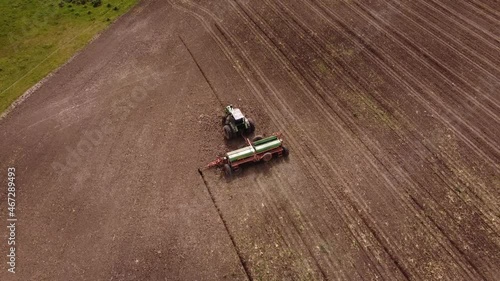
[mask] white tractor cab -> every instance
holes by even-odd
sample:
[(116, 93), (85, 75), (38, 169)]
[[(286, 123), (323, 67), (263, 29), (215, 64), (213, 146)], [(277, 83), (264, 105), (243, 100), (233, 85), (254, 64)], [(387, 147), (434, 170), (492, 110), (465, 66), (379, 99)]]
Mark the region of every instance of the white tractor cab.
[(255, 129), (255, 124), (250, 118), (246, 118), (239, 108), (235, 108), (231, 105), (227, 105), (225, 109), (224, 126), (223, 128), (225, 137), (227, 139), (231, 139), (239, 135), (243, 135), (243, 134), (247, 135), (253, 133)]

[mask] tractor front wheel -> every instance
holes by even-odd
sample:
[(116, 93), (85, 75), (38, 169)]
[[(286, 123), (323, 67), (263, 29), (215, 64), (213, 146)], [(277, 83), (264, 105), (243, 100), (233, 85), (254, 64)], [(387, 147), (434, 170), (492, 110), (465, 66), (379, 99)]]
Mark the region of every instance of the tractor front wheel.
[(226, 125), (223, 127), (225, 138), (228, 140), (232, 138), (233, 134), (231, 127), (228, 125)]
[(248, 121), (248, 128), (246, 129), (246, 133), (249, 134), (253, 133), (255, 130), (255, 124), (253, 120), (249, 118), (247, 119)]

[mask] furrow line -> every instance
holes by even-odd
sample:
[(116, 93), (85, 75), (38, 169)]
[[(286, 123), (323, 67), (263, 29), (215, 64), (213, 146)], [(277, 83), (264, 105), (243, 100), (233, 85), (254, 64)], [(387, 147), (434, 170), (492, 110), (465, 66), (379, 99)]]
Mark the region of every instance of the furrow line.
[[(454, 4), (463, 5), (467, 6), (468, 10), (473, 11), (474, 11), (478, 18), (484, 18), (488, 19), (491, 23), (500, 23), (498, 16), (493, 16), (489, 13), (485, 12), (485, 9), (481, 8), (476, 5), (472, 3), (468, 3), (470, 2), (470, 0), (468, 1), (461, 1), (457, 3), (452, 3)], [(449, 3), (446, 3), (441, 0), (435, 2), (440, 2), (442, 6), (446, 6), (449, 7)]]
[(248, 267), (248, 265), (235, 241), (233, 235), (230, 231), (228, 227), (227, 223), (223, 216), (222, 212), (218, 205), (212, 192), (201, 170), (198, 170), (199, 174), (202, 179), (208, 193), (216, 210), (223, 225), (230, 239), (238, 257), (241, 265), (246, 275), (247, 279), (248, 280), (252, 281), (254, 279), (253, 278)]
[[(465, 99), (479, 107), (490, 116), (493, 121), (500, 124), (500, 117), (480, 103), (473, 99), (461, 88), (456, 86), (454, 82), (451, 79), (442, 73), (445, 72), (461, 80), (461, 78), (454, 74), (454, 71), (443, 65), (429, 53), (424, 51), (403, 34), (392, 27), (384, 20), (372, 12), (364, 5), (355, 3), (354, 5), (364, 11), (365, 15), (359, 14), (366, 19), (378, 27), (380, 31), (382, 31), (390, 37), (415, 58), (429, 69), (433, 69), (435, 73), (448, 83), (449, 87), (455, 87), (456, 91), (460, 93)], [(460, 114), (455, 113), (445, 101), (437, 95), (432, 95), (436, 98), (434, 100), (439, 103), (442, 107), (447, 109), (453, 116), (467, 125), (470, 130), (476, 133), (477, 137), (482, 138), (484, 142), (490, 146), (494, 151), (500, 155), (500, 149), (496, 146), (496, 142), (490, 140), (490, 138), (481, 133), (476, 130), (474, 125), (470, 125), (465, 119), (461, 118)], [(464, 103), (459, 99), (452, 97), (456, 103), (466, 107), (468, 103)], [(378, 24), (375, 20), (377, 20), (383, 24), (388, 30), (392, 31), (393, 35), (388, 32)], [(460, 81), (473, 89), (475, 88), (466, 81)], [(477, 113), (477, 120), (482, 118), (481, 114)], [(430, 61), (428, 62), (420, 57), (419, 54)], [(478, 112), (471, 107), (471, 112)], [(489, 128), (484, 128), (481, 130), (488, 130)], [(495, 104), (499, 109), (500, 106)], [(408, 48), (408, 44), (412, 49)], [(494, 131), (492, 135), (496, 135)]]
[[(241, 46), (238, 46), (235, 48), (240, 50), (248, 65), (250, 65), (254, 71), (258, 73), (261, 78), (261, 80), (270, 91), (275, 96), (277, 101), (282, 103), (283, 106), (282, 108), (288, 108), (282, 102), (283, 98), (276, 96), (277, 91), (271, 83), (266, 79), (264, 74), (260, 70), (257, 66), (253, 65), (250, 58), (246, 55)], [(293, 113), (288, 109), (287, 110), (288, 118), (292, 117)], [(263, 104), (269, 104), (261, 95), (260, 97)], [(286, 120), (286, 118), (275, 116), (275, 120)], [(306, 130), (303, 129), (304, 125), (300, 125), (303, 134)], [(268, 112), (274, 112), (277, 110), (269, 109)], [(303, 122), (300, 122), (295, 119), (295, 123), (301, 124)], [(220, 30), (221, 32), (229, 36), (227, 32)], [(238, 44), (236, 39), (231, 40), (236, 44)], [(222, 27), (216, 24), (217, 29)], [(261, 36), (258, 32), (254, 30), (255, 33)], [(329, 185), (323, 185), (324, 189)], [(311, 138), (310, 141), (316, 143)], [(284, 129), (286, 126), (281, 127)], [(257, 90), (255, 93), (259, 93)], [(297, 147), (301, 147), (298, 144)], [(305, 154), (304, 157), (308, 157)], [(359, 238), (355, 238), (358, 240), (359, 242)], [(289, 134), (289, 139), (291, 136)], [(305, 165), (307, 167), (309, 166)]]
[[(286, 225), (284, 223), (280, 218), (284, 215), (288, 217), (288, 213), (283, 209), (280, 211), (278, 207), (279, 203), (268, 193), (266, 189), (259, 180), (257, 177), (256, 182), (260, 189), (262, 194), (265, 198), (268, 204), (265, 204), (265, 209), (270, 210), (270, 213), (275, 214), (271, 216), (262, 215), (269, 222), (265, 225), (278, 226), (279, 231), (278, 233), (282, 242), (288, 247), (290, 252), (294, 252), (294, 249), (305, 249), (310, 256), (314, 262), (317, 269), (322, 276), (324, 280), (327, 280), (323, 270), (319, 264), (315, 256), (313, 256), (307, 244), (300, 233), (295, 228), (291, 229)], [(278, 182), (274, 186), (280, 186)], [(306, 262), (302, 260), (302, 264), (306, 264)], [(294, 201), (289, 199), (290, 203)], [(303, 266), (306, 268), (309, 266)]]
[[(461, 55), (461, 57), (479, 69), (480, 69), (486, 73), (492, 78), (497, 78), (500, 73), (500, 67), (486, 58), (481, 54), (475, 51), (468, 46), (458, 41), (446, 31), (437, 25), (433, 23), (429, 23), (426, 19), (406, 6), (400, 2), (393, 2), (398, 6), (385, 2), (388, 6), (392, 7), (393, 10), (407, 12), (415, 18), (419, 19), (419, 22), (413, 19), (409, 16), (404, 13), (400, 13), (422, 29), (426, 31), (439, 41)], [(457, 48), (446, 41), (442, 39), (444, 36), (448, 41), (452, 41), (455, 45), (467, 50), (469, 52), (465, 53)], [(484, 64), (488, 65), (492, 69), (496, 72), (495, 73), (489, 72), (491, 71), (484, 68)], [(478, 63), (473, 59), (469, 58), (474, 57), (483, 64)], [(427, 25), (428, 27), (423, 26)]]
[[(366, 144), (366, 142), (362, 140), (365, 145), (368, 149), (370, 151), (375, 155), (373, 152), (373, 147), (377, 147), (375, 145), (369, 141), (368, 140), (369, 145)], [(346, 116), (344, 113), (344, 116), (343, 121), (351, 127), (355, 125), (351, 122), (346, 121), (345, 119), (349, 119), (344, 117)], [(377, 157), (376, 157), (379, 162), (384, 166), (386, 170), (389, 170), (388, 166), (382, 161)], [(292, 18), (294, 17), (289, 17), (281, 15), (281, 17), (286, 18)], [(390, 162), (390, 166), (394, 166), (396, 165)], [(395, 193), (392, 193), (396, 196), (400, 196), (398, 195), (396, 191)], [(377, 169), (376, 164), (373, 164), (375, 169)], [(302, 34), (300, 38), (304, 38), (304, 34)], [(364, 135), (363, 137), (367, 140), (369, 139)], [(292, 53), (289, 51), (285, 52), (283, 53)], [(324, 91), (323, 87), (320, 91)], [(387, 179), (387, 183), (391, 181)], [(315, 83), (318, 88), (318, 83)], [(404, 202), (404, 198), (401, 197), (401, 198)], [(330, 102), (326, 101), (324, 101), (328, 103)], [(318, 52), (319, 53), (317, 49), (316, 52)], [(296, 23), (299, 25), (301, 24)], [(383, 173), (382, 171), (379, 172)], [(275, 8), (274, 6), (273, 9)], [(406, 184), (408, 183), (403, 183)]]
[(498, 22), (498, 18), (500, 18), (500, 13), (495, 10), (495, 9), (488, 5), (479, 1), (479, 2), (475, 0), (470, 0), (470, 4), (476, 6), (478, 10), (479, 9), (486, 13), (491, 14), (489, 15), (493, 18), (496, 18)]
[[(448, 120), (439, 114), (438, 110), (434, 108), (432, 104), (420, 95), (419, 92), (432, 94), (432, 91), (424, 84), (414, 79), (411, 74), (396, 61), (395, 61), (386, 53), (381, 49), (378, 51), (374, 49), (363, 39), (338, 20), (339, 16), (325, 5), (322, 1), (316, 1), (319, 8), (323, 10), (325, 14), (333, 16), (336, 22), (341, 28), (340, 32), (344, 31), (350, 34), (351, 37), (357, 40), (352, 41), (361, 49), (369, 49), (373, 55), (375, 55), (380, 62), (380, 66), (386, 67), (388, 73), (391, 73), (393, 77), (399, 77), (398, 81), (401, 86), (404, 86), (412, 96), (424, 106), (435, 116), (441, 120), (443, 124), (452, 129), (466, 144), (480, 155), (494, 167), (499, 168), (500, 166), (496, 158), (498, 157), (493, 158), (488, 154), (487, 154), (468, 138)], [(403, 77), (392, 69), (397, 67), (400, 74), (401, 73), (405, 73)], [(328, 17), (324, 17), (333, 25), (334, 25)], [(414, 87), (421, 89), (418, 93), (414, 88)], [(414, 85), (413, 87), (407, 80), (411, 81)], [(447, 109), (449, 110), (446, 105), (443, 109)], [(463, 120), (459, 116), (458, 120)], [(391, 65), (393, 68), (387, 66), (387, 65)], [(467, 128), (471, 127), (469, 124)]]
[[(427, 64), (428, 67), (434, 69), (435, 73), (440, 76), (446, 81), (450, 87), (455, 87), (457, 91), (461, 93), (464, 99), (482, 109), (496, 122), (500, 124), (500, 118), (497, 113), (500, 111), (500, 104), (488, 95), (485, 95), (475, 87), (476, 84), (457, 72), (452, 70), (449, 65), (437, 58), (428, 51), (425, 46), (412, 43), (410, 39), (404, 35), (405, 32), (393, 26), (378, 15), (377, 13), (371, 12), (365, 6), (361, 5), (362, 9), (364, 9), (366, 13), (377, 19), (390, 29), (397, 37), (401, 38), (417, 52), (432, 62), (433, 63)], [(396, 8), (397, 14), (411, 21), (415, 25), (428, 32), (444, 45), (448, 46), (450, 49), (455, 50), (459, 57), (464, 58), (463, 54), (446, 42), (418, 24), (404, 13), (400, 13)], [(470, 95), (470, 93), (474, 93), (481, 94), (484, 99), (489, 102), (490, 106), (483, 105), (480, 101)], [(460, 87), (456, 87), (457, 85), (447, 76), (450, 76), (461, 82), (469, 91), (466, 91)], [(394, 11), (394, 7), (389, 3), (384, 2), (386, 5), (391, 6)], [(497, 76), (493, 75), (489, 79), (497, 79)], [(461, 99), (455, 99), (456, 103), (461, 103)], [(462, 102), (462, 104), (466, 105), (469, 103)], [(414, 58), (419, 59), (418, 55)], [(478, 116), (482, 117), (482, 113)]]
[[(434, 7), (437, 7), (437, 9), (432, 7), (426, 0), (418, 2), (434, 10), (438, 10), (444, 14), (448, 13), (443, 17), (448, 18), (453, 21), (458, 25), (466, 29), (482, 38), (486, 40), (486, 38), (482, 36), (475, 31), (476, 30), (482, 33), (487, 37), (493, 41), (495, 48), (499, 49), (500, 41), (496, 35), (486, 30), (482, 27), (471, 21), (454, 10), (449, 8), (443, 7), (443, 5), (439, 4), (432, 0), (429, 3), (433, 3)], [(456, 19), (462, 20), (461, 21), (466, 23), (465, 25)], [(472, 26), (475, 30), (471, 29)]]
[[(396, 130), (393, 129), (395, 128), (392, 128), (395, 132), (397, 134), (402, 138), (409, 142), (413, 142), (413, 137), (408, 137), (401, 135), (401, 133)], [(433, 144), (429, 143), (425, 145), (422, 143), (427, 149), (432, 154), (433, 154), (432, 150), (438, 151), (437, 150)], [(363, 77), (356, 77), (355, 80), (362, 82), (369, 87), (371, 86), (368, 82), (367, 83)], [(487, 193), (486, 194), (487, 198), (492, 198), (495, 196), (490, 195), (487, 191), (483, 191)], [(427, 161), (423, 155), (419, 154), (424, 161)], [(383, 97), (374, 98), (378, 103), (378, 100)], [(372, 92), (376, 93), (376, 91), (370, 90), (369, 89), (368, 93)], [(409, 124), (405, 126), (413, 127)], [(453, 189), (452, 187), (453, 192), (457, 192)], [(493, 201), (495, 200), (491, 199), (489, 200), (495, 202)], [(417, 131), (415, 130), (408, 130), (411, 131)], [(399, 81), (401, 79), (399, 79), (395, 81)], [(384, 109), (386, 107), (382, 105)], [(434, 148), (432, 149), (428, 148), (430, 147)], [(478, 210), (481, 210), (480, 206)], [(386, 111), (388, 111), (387, 108)], [(345, 119), (344, 122), (346, 122)], [(418, 151), (418, 149), (415, 150)], [(397, 118), (400, 119), (402, 118)], [(404, 117), (403, 120), (405, 119)]]
[[(251, 62), (252, 61), (248, 60), (249, 64), (251, 64)], [(268, 87), (271, 86), (268, 82)], [(331, 165), (331, 162), (327, 163), (330, 165)], [(264, 74), (260, 74), (258, 75), (262, 75)], [(266, 78), (260, 77), (264, 79)], [(259, 92), (254, 92), (257, 93)], [(261, 98), (263, 98), (262, 96)]]
[[(463, 258), (465, 259), (472, 268), (477, 275), (483, 280), (487, 280), (489, 279), (484, 276), (484, 271), (479, 268), (473, 263), (469, 257), (470, 255), (466, 253), (458, 246), (454, 240), (448, 238), (448, 240), (452, 243), (454, 248), (458, 250)], [(424, 206), (417, 200), (412, 196), (410, 196), (411, 200), (413, 201), (415, 206), (422, 210), (422, 214), (428, 218), (426, 219), (433, 221), (433, 225), (436, 227), (437, 231), (444, 233), (443, 229), (439, 223), (435, 222), (433, 217), (426, 214)], [(490, 267), (491, 270), (491, 268), (495, 269), (495, 265), (492, 266), (494, 267)], [(477, 280), (477, 277), (473, 278)]]
[[(417, 7), (421, 7), (426, 9), (428, 14), (432, 14), (437, 13), (439, 18), (443, 20), (446, 20), (450, 22), (450, 26), (455, 26), (461, 29), (465, 32), (470, 36), (472, 36), (480, 41), (484, 44), (489, 46), (493, 50), (500, 50), (500, 45), (496, 42), (491, 42), (480, 35), (471, 28), (461, 23), (455, 18), (450, 16), (441, 10), (433, 7), (425, 1), (420, 1)], [(409, 3), (407, 0), (406, 5), (410, 5), (411, 1)]]
[[(324, 280), (328, 280), (326, 271), (322, 267), (319, 260), (317, 259), (316, 255), (312, 252), (311, 247), (307, 241), (311, 240), (303, 237), (302, 232), (296, 226), (294, 218), (290, 216), (289, 212), (283, 208), (282, 213), (287, 216), (288, 220), (293, 225), (293, 229), (296, 234), (300, 240), (300, 244), (304, 246), (314, 261), (316, 266)], [(303, 222), (308, 222), (312, 220), (300, 212), (303, 208), (299, 203), (300, 201), (293, 197), (290, 193), (290, 189), (282, 186), (283, 182), (288, 182), (287, 186), (289, 187), (292, 186), (287, 179), (280, 178), (279, 174), (273, 176), (274, 184), (272, 185), (279, 188), (285, 197), (286, 201), (294, 207), (292, 209), (298, 210), (300, 213), (300, 217), (304, 217)], [(316, 230), (316, 228), (312, 225), (313, 232), (308, 231), (309, 237), (311, 233), (317, 232), (320, 238), (314, 240), (326, 243), (327, 239), (325, 239), (320, 230)], [(272, 206), (279, 206), (278, 202), (267, 196)], [(340, 272), (345, 279), (347, 279), (341, 269), (339, 265), (335, 269), (336, 272)], [(258, 178), (256, 181), (259, 186), (264, 189)], [(335, 264), (338, 265), (340, 264), (337, 257)], [(284, 229), (288, 228), (281, 223)], [(262, 193), (267, 194), (266, 191)], [(327, 223), (324, 220), (323, 223)], [(305, 225), (304, 223), (301, 225)]]
[[(273, 218), (280, 217), (278, 211), (274, 208), (270, 208), (272, 213), (274, 213), (274, 216), (267, 216), (263, 215), (261, 216), (274, 222), (270, 225), (280, 225), (280, 232), (279, 232), (281, 240), (284, 242), (289, 249), (295, 249), (292, 247), (290, 247), (289, 242), (299, 245), (293, 235), (289, 234), (289, 231), (287, 231), (282, 222), (278, 220), (278, 224)], [(217, 94), (214, 87), (199, 64), (190, 50), (180, 35), (179, 38), (182, 43), (183, 44), (196, 65), (198, 69), (211, 89), (213, 93), (219, 104), (223, 105), (223, 104)], [(236, 250), (238, 255), (244, 266), (248, 277), (251, 281), (251, 276), (249, 272), (248, 266), (245, 261), (237, 247)], [(228, 229), (225, 221), (223, 220), (224, 225), (234, 245), (234, 239)], [(220, 210), (215, 201), (215, 198), (209, 190), (212, 200), (218, 211)], [(199, 171), (204, 181), (207, 188), (209, 188), (201, 171)], [(265, 208), (269, 210), (268, 206), (274, 206), (274, 204), (268, 204)], [(259, 184), (261, 191), (264, 191), (263, 187)], [(223, 219), (222, 214), (223, 213), (219, 213), (221, 219)], [(281, 235), (286, 234), (286, 238)], [(321, 271), (321, 267), (317, 269)], [(300, 236), (301, 240), (303, 245), (303, 241)], [(265, 192), (262, 193), (265, 194)]]
[[(255, 87), (257, 86), (250, 81), (251, 76), (247, 74), (241, 72), (242, 70), (237, 68), (238, 71), (252, 91), (257, 98), (265, 99), (259, 94), (260, 91)], [(216, 36), (214, 38), (228, 58), (232, 61), (236, 61), (231, 53), (215, 34), (212, 35)], [(197, 14), (181, 6), (172, 4), (178, 7), (187, 12), (192, 14), (199, 19), (210, 32), (213, 32), (207, 23), (205, 23), (203, 18)], [(295, 144), (299, 148), (300, 146), (299, 142), (291, 135), (301, 135), (299, 134), (290, 134), (287, 138), (291, 140), (290, 142)], [(345, 218), (349, 219), (351, 216), (348, 212), (343, 212), (342, 211), (343, 215), (342, 219), (346, 225), (352, 225), (345, 222)], [(287, 120), (282, 116), (274, 116), (274, 121), (275, 120)], [(215, 27), (222, 33), (225, 33), (217, 23), (215, 23)], [(359, 238), (356, 234), (352, 233), (354, 238), (357, 240), (359, 245), (361, 245)], [(286, 132), (286, 126), (280, 123), (280, 127), (282, 131)], [(335, 206), (339, 206), (343, 205), (339, 199), (337, 198)], [(273, 116), (273, 112), (277, 112), (272, 108), (268, 108), (268, 110)], [(208, 10), (203, 11), (208, 14), (210, 17), (215, 18)], [(310, 164), (303, 162), (305, 168), (310, 167)], [(269, 107), (269, 103), (263, 100), (263, 104)], [(186, 4), (196, 5), (198, 8), (203, 10), (203, 8), (195, 4), (191, 3)], [(293, 119), (293, 115), (289, 115), (288, 118)], [(246, 59), (248, 62), (249, 60), (247, 57)], [(297, 154), (297, 151), (293, 152)], [(324, 183), (322, 187), (325, 187)], [(320, 175), (315, 175), (320, 177)]]
[[(334, 202), (332, 205), (335, 206), (339, 206), (344, 205), (335, 195), (331, 194), (329, 190), (330, 189), (326, 189), (330, 194), (330, 198), (333, 198)], [(265, 101), (264, 97), (260, 95), (258, 91), (254, 88), (254, 85), (250, 85), (251, 87), (249, 88), (254, 89), (254, 93), (257, 94), (256, 97), (262, 99), (264, 105), (269, 106), (269, 103)], [(346, 208), (340, 208), (339, 214), (343, 212), (344, 216), (343, 220), (345, 221), (346, 216), (348, 219), (351, 215), (347, 212), (346, 213)], [(360, 237), (350, 228), (352, 232), (353, 236), (358, 242), (359, 245), (363, 244), (360, 242)], [(297, 147), (300, 147), (300, 144), (295, 139), (292, 135), (288, 135), (288, 138), (293, 140), (291, 141), (296, 144)], [(242, 54), (246, 59), (247, 63), (251, 65), (251, 60), (247, 57), (246, 56), (246, 54), (242, 50)], [(271, 87), (271, 93), (275, 93), (277, 91), (268, 83), (268, 87)], [(294, 123), (300, 123), (299, 121), (293, 118), (293, 115), (292, 115), (287, 116), (292, 118), (290, 119), (294, 119)], [(272, 115), (274, 111), (274, 110), (270, 108), (269, 107), (268, 113), (269, 111)], [(306, 168), (312, 167), (316, 167), (313, 164), (313, 166), (306, 164), (305, 165)], [(263, 74), (259, 74), (264, 81), (266, 79), (264, 75)], [(323, 187), (329, 186), (328, 185), (328, 184), (324, 182), (322, 183)], [(275, 120), (281, 120), (281, 118), (275, 116)], [(308, 137), (308, 138), (311, 143), (315, 143), (313, 140)], [(352, 204), (352, 200), (351, 199), (347, 199), (350, 204)], [(286, 127), (282, 127), (282, 130), (286, 131)], [(217, 23), (216, 26), (219, 29), (221, 28)], [(307, 154), (306, 156), (305, 154), (303, 159), (307, 159)], [(348, 186), (348, 184), (344, 181), (344, 185)], [(323, 179), (323, 177), (321, 176), (317, 176), (321, 179)], [(281, 99), (278, 98), (278, 102), (281, 102)], [(379, 262), (375, 261), (373, 262), (376, 264)], [(244, 80), (247, 81), (251, 81), (247, 78), (245, 78), (249, 80)], [(252, 67), (258, 72), (256, 68)], [(224, 31), (220, 30), (223, 34)], [(331, 163), (328, 164), (331, 166)], [(347, 224), (345, 225), (349, 225), (351, 224)], [(302, 131), (304, 131), (303, 128)], [(388, 272), (387, 269), (386, 272)], [(301, 134), (296, 134), (299, 135)]]
[[(254, 22), (255, 22), (255, 21), (254, 20)], [(330, 164), (331, 166), (331, 163)], [(372, 162), (372, 164), (373, 164), (373, 163)], [(333, 167), (332, 166), (332, 168), (333, 168)]]

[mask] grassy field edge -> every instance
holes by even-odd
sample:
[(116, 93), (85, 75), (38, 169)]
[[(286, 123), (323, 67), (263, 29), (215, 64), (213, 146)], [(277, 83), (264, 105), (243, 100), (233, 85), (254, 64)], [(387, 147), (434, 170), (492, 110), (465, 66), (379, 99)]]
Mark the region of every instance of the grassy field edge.
[(31, 89), (35, 89), (46, 77), (62, 66), (77, 54), (114, 21), (126, 13), (140, 1), (136, 0), (118, 0), (98, 1), (99, 5), (94, 6), (95, 1), (73, 1), (69, 0), (40, 2), (25, 0), (10, 4), (7, 0), (0, 0), (0, 12), (5, 16), (0, 22), (0, 113), (3, 118), (8, 112), (10, 107), (24, 94)]

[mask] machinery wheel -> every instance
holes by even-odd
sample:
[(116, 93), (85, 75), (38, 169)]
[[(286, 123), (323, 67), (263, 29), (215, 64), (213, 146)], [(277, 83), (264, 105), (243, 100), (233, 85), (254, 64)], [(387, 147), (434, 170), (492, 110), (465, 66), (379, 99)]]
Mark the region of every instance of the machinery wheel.
[(226, 125), (223, 127), (224, 133), (225, 138), (229, 140), (230, 139), (233, 137), (233, 133), (230, 126), (228, 125)]
[(224, 125), (226, 124), (227, 116), (222, 116), (221, 119), (221, 124)]
[(265, 153), (262, 158), (263, 161), (266, 162), (270, 161), (272, 158), (272, 154), (268, 152), (269, 153)]
[(288, 157), (289, 153), (289, 152), (288, 148), (287, 148), (283, 146), (282, 149), (283, 149), (282, 154), (283, 157)]
[(264, 138), (263, 137), (262, 135), (257, 135), (252, 138), (252, 142), (255, 142)]
[(225, 176), (229, 178), (232, 177), (233, 171), (230, 165), (228, 164), (224, 164), (223, 168)]
[(246, 120), (248, 120), (249, 126), (246, 131), (247, 134), (250, 134), (254, 132), (255, 130), (255, 124), (253, 120), (249, 118)]
[(241, 174), (242, 172), (242, 170), (239, 166), (237, 169), (233, 169), (233, 175), (236, 175), (237, 176)]

